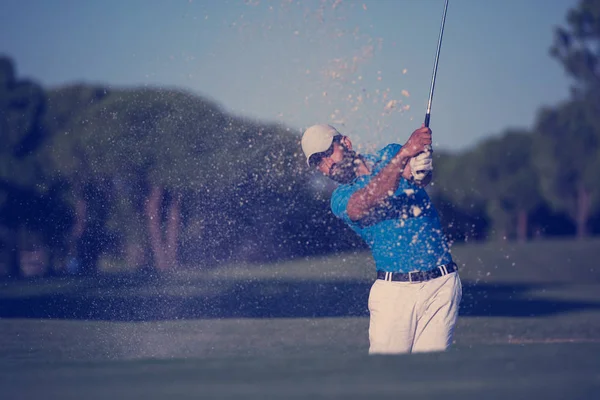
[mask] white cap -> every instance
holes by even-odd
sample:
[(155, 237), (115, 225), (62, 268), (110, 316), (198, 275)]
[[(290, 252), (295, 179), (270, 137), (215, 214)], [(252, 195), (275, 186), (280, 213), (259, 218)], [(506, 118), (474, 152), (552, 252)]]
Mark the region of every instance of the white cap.
[(305, 130), (301, 142), (302, 149), (307, 159), (307, 163), (310, 167), (309, 160), (312, 155), (318, 153), (328, 150), (332, 143), (334, 137), (341, 134), (332, 126), (324, 124), (317, 124), (319, 125), (314, 125)]

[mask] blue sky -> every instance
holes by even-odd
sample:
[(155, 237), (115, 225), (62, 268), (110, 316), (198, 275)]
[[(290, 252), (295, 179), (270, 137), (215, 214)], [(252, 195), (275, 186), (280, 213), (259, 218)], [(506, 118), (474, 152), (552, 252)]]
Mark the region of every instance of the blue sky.
[[(444, 0), (349, 0), (225, 0), (221, 1), (175, 0), (80, 1), (72, 0), (0, 0), (0, 52), (14, 58), (19, 77), (34, 79), (48, 88), (80, 81), (120, 88), (141, 85), (179, 87), (213, 100), (229, 112), (266, 121), (280, 122), (297, 132), (314, 123), (330, 123), (349, 136), (362, 152), (393, 142), (403, 143), (411, 132), (422, 123), (426, 110)], [(508, 128), (530, 128), (540, 107), (554, 105), (568, 97), (570, 83), (559, 62), (549, 56), (554, 27), (565, 24), (567, 10), (577, 5), (575, 0), (450, 0), (435, 88), (430, 125), (436, 148), (457, 151), (471, 147), (487, 136), (497, 135)]]

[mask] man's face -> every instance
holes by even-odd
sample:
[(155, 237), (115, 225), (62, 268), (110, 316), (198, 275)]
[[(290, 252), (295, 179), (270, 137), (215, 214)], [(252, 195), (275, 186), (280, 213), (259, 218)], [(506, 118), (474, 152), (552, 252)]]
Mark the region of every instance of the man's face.
[(356, 178), (355, 168), (358, 157), (356, 153), (344, 144), (339, 142), (334, 142), (330, 150), (321, 154), (316, 163), (318, 170), (330, 178), (340, 183), (345, 184), (350, 182)]

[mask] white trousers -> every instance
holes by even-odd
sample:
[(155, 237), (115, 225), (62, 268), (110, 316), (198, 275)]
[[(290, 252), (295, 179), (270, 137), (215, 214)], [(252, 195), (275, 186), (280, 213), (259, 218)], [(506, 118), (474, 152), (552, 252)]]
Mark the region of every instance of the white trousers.
[(462, 286), (457, 271), (425, 282), (412, 283), (376, 280), (371, 288), (368, 303), (370, 314), (369, 337), (370, 345), (369, 354), (393, 354), (417, 352), (444, 351), (450, 346), (462, 296)]

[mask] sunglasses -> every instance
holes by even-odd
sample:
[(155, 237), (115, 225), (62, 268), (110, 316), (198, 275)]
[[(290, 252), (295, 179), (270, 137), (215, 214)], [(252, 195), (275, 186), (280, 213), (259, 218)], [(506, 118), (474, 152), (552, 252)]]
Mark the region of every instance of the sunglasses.
[(310, 156), (309, 161), (309, 165), (314, 168), (318, 167), (322, 162), (324, 158), (330, 157), (333, 154), (334, 150), (334, 143), (340, 143), (342, 139), (342, 135), (338, 135), (333, 138), (333, 140), (331, 146), (325, 151), (324, 152), (316, 153)]

